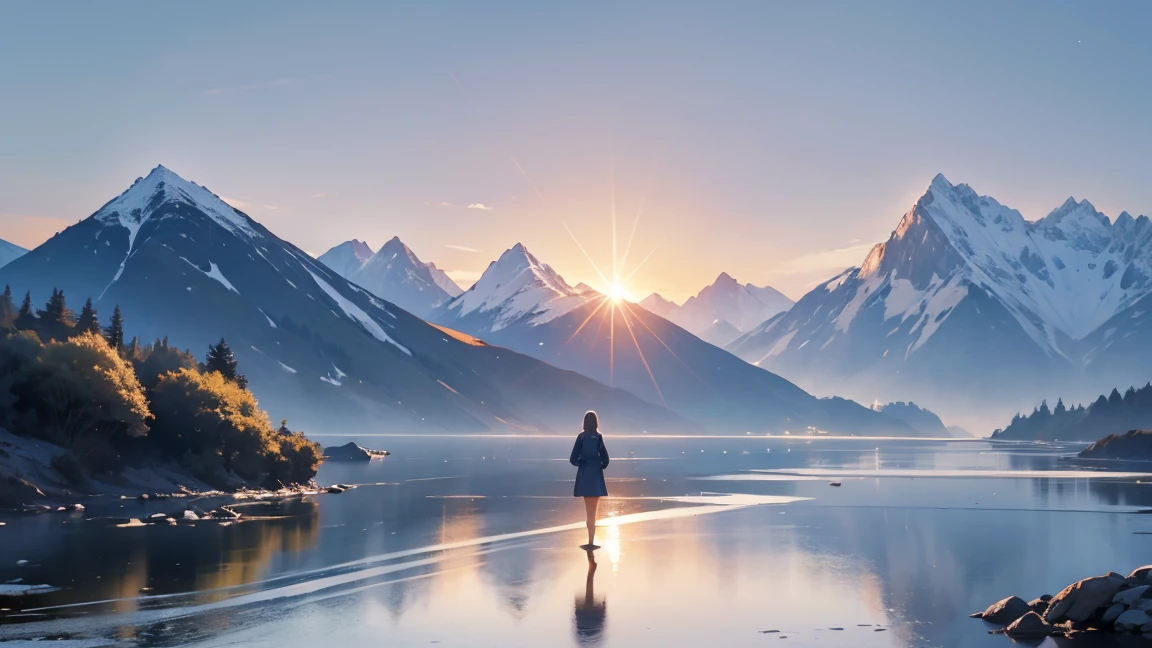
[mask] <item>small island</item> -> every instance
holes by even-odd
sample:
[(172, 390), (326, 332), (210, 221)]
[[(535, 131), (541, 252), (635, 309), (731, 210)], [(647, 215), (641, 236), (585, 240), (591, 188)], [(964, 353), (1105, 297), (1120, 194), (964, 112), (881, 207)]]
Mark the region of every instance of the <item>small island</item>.
[(1084, 459), (1099, 459), (1133, 461), (1152, 461), (1152, 431), (1144, 430), (1131, 430), (1124, 434), (1110, 434), (1093, 443), (1079, 453), (1078, 457)]
[(44, 309), (33, 310), (29, 294), (17, 310), (8, 287), (0, 298), (0, 507), (39, 510), (50, 504), (74, 502), (79, 495), (215, 489), (228, 492), (251, 487), (281, 489), (311, 481), (322, 458), (320, 447), (300, 433), (274, 428), (267, 413), (260, 409), (225, 339), (211, 345), (202, 364), (189, 351), (170, 346), (166, 338), (142, 345), (137, 339), (125, 340), (123, 316), (116, 307), (106, 327), (101, 325), (90, 298), (78, 315), (68, 308), (62, 291), (54, 290)]

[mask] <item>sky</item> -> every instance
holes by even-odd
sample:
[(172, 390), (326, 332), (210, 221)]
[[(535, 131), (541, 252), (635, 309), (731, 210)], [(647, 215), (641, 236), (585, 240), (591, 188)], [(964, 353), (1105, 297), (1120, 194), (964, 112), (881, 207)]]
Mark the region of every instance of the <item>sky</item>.
[(794, 298), (865, 257), (872, 244), (885, 240), (937, 172), (1038, 219), (1070, 197), (1087, 198), (1107, 214), (1152, 214), (1149, 154), (1152, 149), (1152, 3), (1045, 1), (891, 2), (409, 2), (3, 3), (0, 12), (0, 237), (29, 248), (93, 212), (159, 163), (210, 189), (281, 236), (314, 255), (353, 237), (377, 247), (394, 235), (467, 286), (503, 251), (520, 241), (574, 284), (618, 276), (636, 299), (655, 290), (679, 302), (726, 272), (745, 282), (771, 285)]

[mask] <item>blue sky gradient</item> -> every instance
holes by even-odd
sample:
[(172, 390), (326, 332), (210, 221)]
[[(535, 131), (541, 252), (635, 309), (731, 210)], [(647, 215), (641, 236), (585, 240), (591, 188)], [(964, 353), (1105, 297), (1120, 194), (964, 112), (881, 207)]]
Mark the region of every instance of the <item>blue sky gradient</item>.
[(6, 3), (0, 10), (0, 238), (31, 246), (90, 213), (158, 163), (217, 192), (285, 238), (316, 254), (349, 237), (378, 246), (395, 234), (466, 283), (518, 240), (571, 280), (595, 282), (596, 274), (563, 227), (566, 223), (602, 270), (612, 267), (612, 197), (617, 203), (619, 262), (637, 210), (643, 209), (623, 275), (651, 251), (649, 262), (628, 282), (635, 297), (656, 290), (681, 300), (725, 270), (743, 281), (773, 284), (793, 297), (865, 256), (868, 245), (883, 240), (937, 171), (1038, 219), (1071, 195), (1087, 198), (1106, 213), (1152, 214), (1149, 153), (1152, 149), (1152, 3), (972, 2), (481, 3)]

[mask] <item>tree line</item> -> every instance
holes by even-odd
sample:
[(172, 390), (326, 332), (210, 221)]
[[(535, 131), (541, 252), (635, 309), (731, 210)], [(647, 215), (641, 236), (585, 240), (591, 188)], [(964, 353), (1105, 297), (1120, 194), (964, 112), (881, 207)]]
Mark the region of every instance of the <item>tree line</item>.
[(0, 426), (15, 434), (43, 439), (67, 450), (53, 460), (53, 468), (78, 485), (95, 476), (114, 475), (131, 466), (149, 466), (159, 462), (177, 465), (197, 478), (219, 487), (259, 484), (272, 487), (311, 480), (321, 459), (321, 448), (298, 433), (274, 429), (266, 412), (260, 409), (225, 339), (209, 347), (203, 364), (189, 351), (173, 347), (165, 337), (143, 345), (135, 337), (125, 343), (124, 321), (118, 305), (105, 325), (101, 325), (97, 311), (89, 298), (78, 315), (68, 308), (63, 291), (55, 289), (42, 309), (33, 309), (29, 293), (16, 309), (8, 286), (0, 297)]
[(1147, 429), (1152, 426), (1152, 382), (1140, 388), (1129, 387), (1123, 395), (1115, 387), (1107, 397), (1103, 395), (1087, 406), (1080, 404), (1068, 409), (1060, 398), (1053, 409), (1044, 401), (1028, 415), (1017, 414), (1008, 427), (994, 432), (992, 438), (1032, 440), (1094, 440), (1110, 434), (1116, 434), (1135, 429)]

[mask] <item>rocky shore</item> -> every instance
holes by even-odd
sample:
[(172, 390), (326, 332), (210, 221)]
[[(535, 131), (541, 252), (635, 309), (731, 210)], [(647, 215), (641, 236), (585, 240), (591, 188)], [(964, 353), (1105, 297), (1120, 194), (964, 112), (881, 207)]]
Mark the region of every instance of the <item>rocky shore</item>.
[(1011, 596), (993, 604), (983, 611), (972, 615), (998, 627), (990, 632), (1004, 634), (1014, 639), (1038, 638), (1048, 636), (1075, 637), (1084, 633), (1139, 634), (1152, 639), (1152, 564), (1135, 570), (1126, 577), (1114, 572), (1084, 579), (1069, 585), (1054, 596), (1045, 595), (1031, 601), (1026, 601), (1016, 596)]

